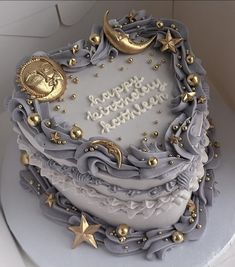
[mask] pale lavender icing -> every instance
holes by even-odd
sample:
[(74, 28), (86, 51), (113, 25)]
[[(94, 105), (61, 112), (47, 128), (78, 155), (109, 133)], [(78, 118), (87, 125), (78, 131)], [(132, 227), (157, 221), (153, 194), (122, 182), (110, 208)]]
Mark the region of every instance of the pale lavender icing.
[[(158, 143), (147, 143), (140, 147), (130, 146), (127, 150), (123, 151), (124, 159), (121, 169), (118, 169), (117, 164), (106, 150), (100, 146), (97, 150), (85, 153), (84, 150), (89, 147), (91, 141), (102, 137), (93, 137), (89, 140), (84, 139), (72, 140), (68, 132), (71, 126), (52, 117), (49, 111), (48, 103), (40, 103), (35, 99), (30, 107), (27, 103), (25, 94), (21, 92), (17, 86), (13, 96), (8, 102), (8, 108), (12, 115), (12, 120), (17, 131), (22, 134), (18, 124), (27, 131), (43, 149), (46, 154), (58, 159), (65, 159), (76, 164), (76, 168), (60, 166), (55, 162), (49, 161), (50, 166), (62, 172), (70, 173), (74, 180), (86, 176), (83, 182), (88, 183), (92, 181), (98, 181), (95, 176), (101, 171), (106, 172), (110, 175), (122, 179), (161, 179), (161, 187), (165, 189), (169, 184), (169, 180), (179, 186), (187, 188), (195, 170), (200, 163), (209, 172), (212, 179), (208, 183), (203, 179), (197, 192), (193, 193), (192, 197), (198, 209), (202, 209), (193, 224), (188, 224), (189, 214), (185, 211), (178, 223), (166, 229), (155, 229), (145, 232), (136, 232), (132, 229), (126, 241), (121, 244), (116, 237), (110, 236), (109, 231), (114, 228), (102, 221), (102, 227), (96, 237), (111, 252), (119, 255), (135, 253), (146, 249), (148, 260), (155, 255), (161, 258), (168, 249), (175, 245), (170, 239), (172, 232), (176, 229), (186, 234), (186, 240), (198, 239), (204, 230), (206, 221), (206, 205), (211, 204), (214, 186), (213, 174), (211, 170), (215, 167), (217, 161), (214, 157), (214, 147), (210, 145), (207, 131), (209, 127), (209, 123), (207, 119), (207, 101), (203, 104), (197, 104), (196, 97), (192, 103), (184, 103), (180, 97), (181, 93), (193, 91), (186, 81), (187, 74), (196, 73), (200, 76), (201, 83), (196, 87), (196, 95), (209, 97), (208, 93), (209, 89), (204, 77), (206, 73), (197, 57), (194, 64), (188, 65), (185, 59), (187, 50), (191, 50), (188, 41), (188, 35), (185, 26), (177, 21), (162, 19), (165, 25), (164, 30), (156, 27), (156, 19), (145, 16), (145, 11), (139, 11), (136, 17), (137, 21), (126, 25), (126, 18), (109, 21), (113, 25), (123, 25), (121, 30), (128, 34), (134, 39), (139, 36), (148, 38), (158, 33), (154, 47), (159, 48), (159, 39), (163, 38), (167, 29), (171, 30), (175, 37), (181, 37), (185, 40), (177, 48), (177, 53), (172, 53), (172, 65), (175, 71), (176, 94), (172, 104), (172, 111), (176, 117), (165, 133), (165, 142), (160, 147)], [(77, 62), (76, 66), (68, 66), (67, 61), (71, 56), (70, 46), (49, 53), (39, 52), (33, 54), (48, 56), (61, 64), (66, 72), (76, 72), (91, 64), (96, 64), (100, 61), (110, 56), (118, 57), (118, 51), (110, 45), (103, 33), (102, 27), (98, 26), (93, 28), (92, 32), (98, 33), (101, 37), (101, 42), (98, 47), (93, 46), (83, 39), (75, 43), (81, 48), (76, 55)], [(80, 211), (67, 212), (63, 208), (71, 205), (60, 192), (56, 192), (58, 202), (54, 208), (50, 209), (42, 205), (44, 211), (47, 216), (66, 224), (79, 223)], [(28, 171), (21, 173), (23, 185), (25, 177), (31, 176), (40, 183), (44, 191), (50, 190), (55, 191), (53, 187), (30, 166)], [(32, 111), (31, 106), (40, 116), (42, 121), (39, 127), (30, 127), (27, 122), (27, 117)], [(68, 142), (63, 145), (56, 145), (50, 142), (50, 134), (56, 131), (60, 134), (62, 139)], [(157, 167), (153, 168), (147, 165), (146, 161), (151, 155), (158, 158), (159, 162)], [(182, 146), (175, 144), (170, 144), (169, 139), (173, 134), (182, 137)], [(179, 123), (188, 127), (187, 131), (183, 133), (181, 127), (176, 131), (172, 131), (172, 126)], [(99, 219), (87, 214), (89, 221), (98, 223)], [(44, 123), (50, 119), (53, 125), (49, 128)], [(203, 225), (203, 229), (195, 229), (198, 223)], [(144, 236), (148, 238), (146, 242), (139, 242)], [(175, 24), (179, 31), (172, 29), (171, 24)], [(123, 247), (128, 243), (128, 251)], [(116, 190), (124, 190), (119, 186)], [(103, 181), (105, 186), (111, 186)], [(177, 64), (183, 65), (180, 69)], [(174, 164), (169, 164), (170, 159)], [(157, 235), (160, 231), (163, 235)]]

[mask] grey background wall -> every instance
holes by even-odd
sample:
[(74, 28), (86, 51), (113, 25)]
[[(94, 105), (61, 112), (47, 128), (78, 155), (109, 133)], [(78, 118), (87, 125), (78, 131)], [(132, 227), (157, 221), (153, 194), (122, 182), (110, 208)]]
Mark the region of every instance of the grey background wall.
[[(0, 101), (2, 103), (5, 96), (10, 95), (12, 89), (15, 72), (15, 67), (22, 58), (37, 50), (48, 50), (63, 46), (82, 38), (87, 38), (93, 23), (101, 23), (105, 10), (110, 9), (112, 17), (120, 17), (127, 13), (132, 9), (146, 9), (148, 13), (160, 18), (163, 17), (169, 17), (178, 19), (184, 22), (188, 27), (190, 31), (190, 38), (195, 54), (202, 58), (204, 65), (208, 72), (209, 77), (224, 99), (235, 109), (235, 90), (233, 87), (235, 83), (235, 76), (233, 73), (235, 58), (235, 31), (232, 29), (235, 24), (235, 2), (231, 1), (0, 1), (0, 8)], [(0, 111), (3, 111), (3, 104), (1, 104)]]

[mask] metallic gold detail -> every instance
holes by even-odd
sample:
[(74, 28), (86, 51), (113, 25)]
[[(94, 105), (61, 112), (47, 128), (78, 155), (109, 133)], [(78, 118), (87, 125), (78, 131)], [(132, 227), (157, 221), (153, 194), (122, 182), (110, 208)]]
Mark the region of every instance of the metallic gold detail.
[(194, 62), (194, 56), (189, 54), (189, 55), (186, 56), (186, 62), (189, 64), (193, 64)]
[(188, 207), (189, 212), (191, 212), (191, 213), (196, 211), (196, 207), (195, 203), (191, 200), (190, 199), (187, 205), (187, 209)]
[(155, 167), (158, 163), (158, 159), (155, 157), (150, 157), (147, 162), (148, 165), (152, 167)]
[(59, 106), (61, 105), (56, 105), (54, 108), (55, 111), (59, 111), (61, 107)]
[(131, 10), (126, 18), (128, 19), (129, 23), (135, 22), (137, 20), (135, 18), (136, 14), (134, 14)]
[(174, 135), (169, 138), (169, 142), (172, 144), (179, 144), (180, 140), (181, 140), (180, 137), (178, 137)]
[(77, 77), (76, 77), (72, 79), (72, 82), (76, 84), (80, 83), (79, 82), (79, 78)]
[(27, 119), (28, 123), (31, 127), (35, 127), (39, 125), (41, 121), (40, 115), (37, 113), (31, 113), (28, 117)]
[(173, 242), (178, 244), (183, 242), (184, 240), (184, 236), (182, 232), (176, 231), (172, 234), (172, 236), (171, 237)]
[(95, 34), (91, 34), (89, 38), (90, 43), (94, 46), (96, 46), (100, 44), (101, 40), (100, 36), (98, 34), (94, 33)]
[(20, 163), (24, 166), (28, 165), (29, 163), (29, 156), (27, 152), (25, 151), (21, 151), (20, 156)]
[(79, 47), (78, 44), (75, 44), (71, 49), (72, 54), (74, 55), (79, 51)]
[(70, 98), (71, 100), (75, 100), (77, 97), (77, 95), (76, 94), (72, 94)]
[(73, 248), (74, 248), (80, 245), (84, 241), (96, 248), (97, 248), (97, 245), (94, 235), (100, 227), (102, 225), (89, 225), (84, 215), (81, 216), (80, 226), (70, 226), (67, 228), (75, 234), (75, 235), (73, 243)]
[(65, 74), (61, 66), (54, 61), (49, 58), (45, 57), (33, 57), (23, 65), (21, 67), (19, 71), (18, 78), (19, 78), (18, 83), (21, 88), (28, 94), (30, 95), (31, 99), (36, 99), (39, 101), (44, 102), (49, 101), (49, 102), (53, 101), (57, 99), (63, 95), (66, 88), (66, 84), (67, 82)]
[(55, 202), (56, 204), (56, 198), (55, 200), (54, 194), (49, 194), (45, 202), (47, 204), (49, 204), (47, 205), (51, 208), (52, 207)]
[(168, 50), (174, 53), (176, 53), (176, 45), (180, 43), (183, 39), (184, 38), (173, 38), (169, 29), (168, 30), (166, 34), (166, 37), (158, 41), (162, 44), (161, 51), (163, 52)]
[(68, 64), (69, 66), (73, 66), (76, 65), (77, 62), (76, 58), (72, 58), (68, 60)]
[(103, 147), (107, 148), (109, 154), (112, 154), (115, 158), (117, 162), (118, 168), (121, 168), (122, 163), (123, 159), (123, 155), (121, 149), (118, 145), (113, 142), (109, 140), (101, 139), (103, 140), (95, 140), (90, 143), (91, 148), (92, 147), (100, 145), (101, 146), (105, 146)]
[(157, 28), (162, 29), (164, 27), (164, 23), (161, 21), (157, 21), (156, 24)]
[(115, 48), (124, 53), (129, 54), (136, 54), (141, 52), (147, 48), (154, 40), (156, 36), (154, 36), (145, 42), (141, 43), (136, 43), (130, 39), (128, 35), (122, 32), (118, 31), (117, 31), (110, 26), (108, 19), (108, 15), (109, 11), (106, 11), (103, 22), (103, 29), (106, 36), (109, 41)]
[(61, 144), (62, 143), (60, 135), (58, 132), (53, 132), (55, 133), (51, 133), (50, 137), (51, 135), (51, 139), (50, 140), (56, 144)]
[(192, 74), (194, 73), (190, 74), (187, 76), (187, 81), (189, 85), (194, 87), (198, 85), (200, 81), (200, 79), (198, 75), (196, 74)]
[(197, 99), (198, 104), (204, 104), (206, 101), (206, 97), (204, 96), (199, 96), (198, 101)]
[(127, 60), (127, 63), (132, 63), (133, 62), (133, 58), (131, 57), (130, 56)]
[(118, 225), (118, 226), (116, 230), (117, 235), (120, 237), (126, 237), (128, 234), (129, 230), (129, 226), (126, 224), (122, 224)]
[(70, 131), (70, 137), (75, 140), (82, 138), (83, 135), (83, 131), (82, 130), (79, 126), (75, 125), (74, 125)]
[(193, 101), (196, 94), (195, 92), (188, 92), (181, 94), (181, 98), (183, 102), (187, 103), (188, 102), (192, 102)]

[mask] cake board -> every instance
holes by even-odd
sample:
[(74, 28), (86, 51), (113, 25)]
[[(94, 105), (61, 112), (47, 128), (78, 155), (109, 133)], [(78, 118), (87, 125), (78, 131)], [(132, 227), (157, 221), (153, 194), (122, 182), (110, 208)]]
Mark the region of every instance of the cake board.
[(217, 138), (220, 142), (222, 146), (222, 162), (220, 166), (216, 171), (216, 176), (218, 183), (217, 188), (220, 192), (219, 197), (215, 198), (213, 206), (209, 211), (207, 229), (202, 237), (199, 241), (183, 243), (169, 252), (164, 260), (146, 261), (143, 254), (134, 255), (125, 257), (116, 257), (105, 251), (102, 247), (95, 249), (84, 244), (75, 249), (71, 249), (73, 237), (71, 233), (64, 227), (60, 226), (43, 216), (39, 206), (39, 202), (36, 197), (22, 188), (19, 183), (19, 170), (22, 168), (19, 163), (19, 154), (16, 142), (16, 135), (12, 135), (6, 152), (2, 170), (1, 193), (2, 204), (7, 222), (13, 234), (23, 249), (36, 264), (40, 267), (63, 267), (68, 266), (72, 267), (83, 266), (90, 267), (95, 266), (99, 267), (104, 266), (134, 266), (136, 267), (160, 265), (162, 267), (186, 267), (191, 266), (196, 267), (209, 266), (213, 266), (212, 261), (221, 254), (223, 250), (228, 247), (235, 233), (235, 213), (232, 206), (235, 200), (234, 157), (235, 145), (233, 141), (232, 143), (234, 126), (230, 125), (233, 119), (234, 114), (222, 101), (217, 95), (213, 92), (210, 108), (212, 116), (216, 125)]

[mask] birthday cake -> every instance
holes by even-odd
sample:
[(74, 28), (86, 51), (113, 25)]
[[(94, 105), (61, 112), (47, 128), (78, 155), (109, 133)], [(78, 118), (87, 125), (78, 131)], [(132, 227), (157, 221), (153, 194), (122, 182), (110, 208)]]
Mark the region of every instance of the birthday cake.
[(8, 107), (15, 130), (18, 135), (18, 143), (21, 154), (21, 161), (25, 168), (20, 173), (20, 181), (23, 187), (37, 195), (43, 212), (47, 217), (65, 226), (71, 236), (71, 243), (74, 248), (85, 242), (96, 248), (103, 247), (115, 255), (126, 255), (144, 252), (147, 259), (162, 258), (168, 250), (181, 243), (199, 239), (206, 229), (207, 207), (211, 205), (215, 190), (213, 170), (216, 166), (219, 154), (219, 143), (214, 140), (214, 126), (208, 116), (209, 87), (205, 80), (205, 72), (200, 61), (193, 53), (189, 43), (186, 27), (180, 22), (169, 19), (157, 19), (146, 15), (144, 11), (132, 12), (123, 18), (108, 20), (108, 10), (104, 16), (103, 25), (93, 27), (88, 40), (80, 40), (68, 46), (49, 52), (38, 51), (21, 61), (18, 68), (14, 92), (8, 102)]

